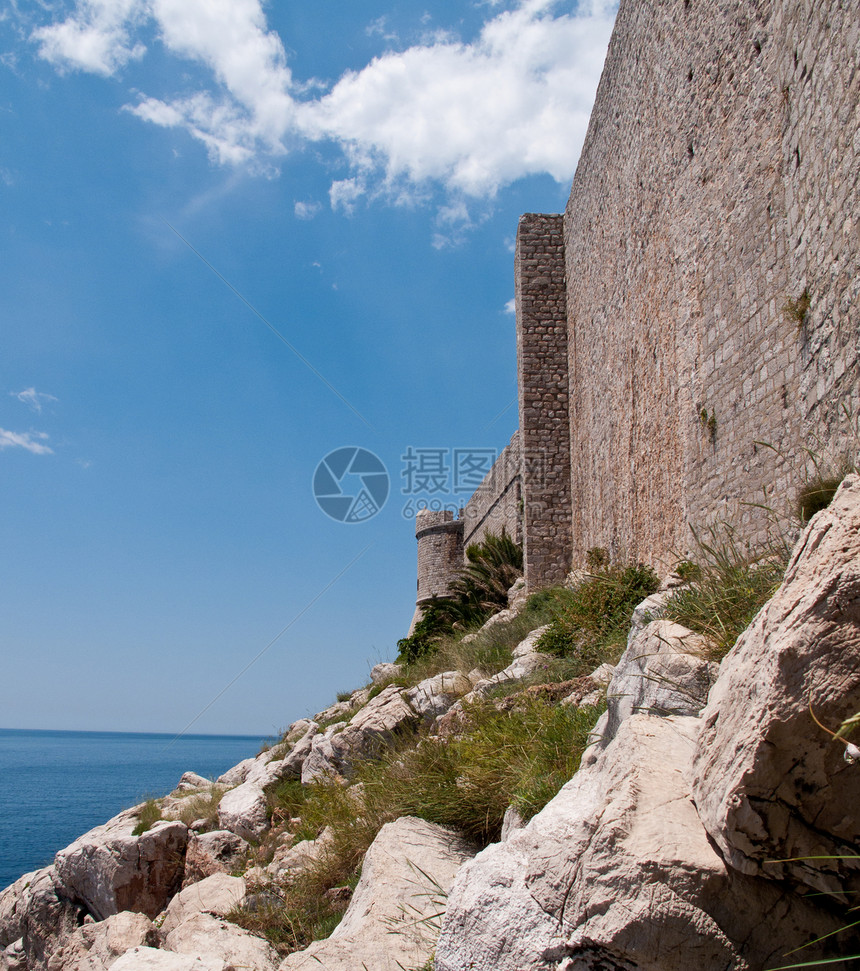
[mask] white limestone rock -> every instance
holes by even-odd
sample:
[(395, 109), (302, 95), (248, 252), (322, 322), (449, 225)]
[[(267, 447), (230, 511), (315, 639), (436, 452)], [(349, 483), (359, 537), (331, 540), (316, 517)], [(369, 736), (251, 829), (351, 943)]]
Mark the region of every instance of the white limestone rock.
[(221, 775), (216, 781), (217, 784), (234, 787), (239, 785), (245, 781), (248, 773), (255, 762), (255, 759), (251, 758), (244, 760)]
[(224, 794), (219, 803), (217, 812), (220, 827), (230, 831), (248, 841), (256, 841), (263, 835), (268, 827), (267, 802), (265, 794), (260, 786), (252, 782), (245, 782)]
[(374, 684), (382, 684), (399, 676), (402, 672), (402, 665), (390, 662), (382, 662), (374, 666), (371, 670), (371, 679)]
[(327, 940), (316, 942), (304, 951), (288, 956), (281, 965), (281, 970), (324, 968), (328, 971), (395, 971), (423, 966), (432, 954), (436, 934), (433, 916), (444, 906), (444, 899), (460, 866), (474, 855), (474, 849), (458, 836), (442, 827), (411, 817), (404, 817), (383, 826), (364, 858), (361, 878), (342, 921)]
[(44, 971), (48, 960), (68, 936), (74, 933), (86, 914), (85, 908), (76, 900), (72, 899), (59, 882), (54, 865), (25, 875), (0, 893), (0, 947), (4, 952), (11, 947), (7, 958), (14, 963), (24, 957), (28, 971)]
[(771, 883), (746, 877), (728, 868), (712, 846), (696, 814), (685, 778), (698, 730), (698, 719), (634, 715), (623, 722), (614, 741), (589, 768), (582, 769), (528, 825), (503, 843), (490, 846), (462, 868), (449, 895), (436, 955), (435, 971), (461, 971), (466, 968), (500, 971), (595, 971), (690, 971), (752, 971), (777, 964), (788, 949), (835, 925), (832, 918)]
[(164, 936), (164, 947), (170, 951), (185, 955), (220, 960), (229, 968), (257, 971), (277, 971), (280, 960), (276, 952), (265, 940), (238, 926), (209, 913), (200, 911), (189, 916)]
[(472, 689), (472, 684), (467, 676), (457, 671), (448, 671), (419, 682), (415, 687), (406, 691), (406, 697), (411, 707), (424, 718), (432, 719), (442, 714), (450, 708), (458, 698)]
[(672, 589), (662, 589), (646, 598), (635, 607), (631, 619), (631, 624), (627, 640), (628, 648), (641, 631), (654, 621), (663, 618), (667, 603), (671, 600), (676, 590)]
[(145, 833), (135, 837), (132, 832), (138, 824), (140, 807), (125, 811), (104, 824), (89, 831), (56, 855), (55, 864), (58, 880), (69, 896), (82, 901), (92, 915), (100, 920), (125, 910), (140, 912), (153, 919), (181, 885), (188, 830), (183, 823), (176, 821), (158, 821)]
[(223, 917), (241, 903), (246, 893), (246, 885), (243, 879), (218, 872), (184, 889), (171, 900), (167, 908), (161, 928), (163, 934), (168, 934), (191, 915), (198, 913), (207, 913)]
[(550, 625), (543, 625), (530, 632), (527, 636), (514, 647), (512, 651), (512, 657), (517, 658), (536, 653), (537, 651), (537, 642), (542, 635), (549, 629)]
[(129, 950), (112, 965), (110, 971), (237, 971), (219, 957), (175, 953), (150, 947), (140, 946)]
[(53, 953), (48, 962), (48, 971), (107, 971), (119, 957), (136, 946), (157, 946), (159, 941), (158, 931), (150, 919), (142, 914), (124, 911), (99, 922), (85, 923), (64, 940), (60, 949)]
[(416, 726), (419, 720), (414, 710), (407, 701), (405, 689), (390, 684), (354, 715), (346, 726), (335, 725), (314, 737), (311, 751), (304, 763), (302, 770), (302, 782), (306, 783), (328, 776), (347, 775), (352, 761), (357, 757), (371, 756), (398, 732)]
[(206, 833), (198, 834), (190, 833), (186, 852), (183, 888), (218, 873), (231, 873), (240, 868), (248, 856), (250, 849), (248, 842), (228, 830), (217, 830)]
[(212, 784), (211, 781), (203, 777), (196, 773), (190, 771), (183, 774), (177, 787), (177, 792), (186, 792), (209, 788)]
[[(860, 891), (860, 861), (856, 857), (860, 834), (860, 766), (844, 761), (845, 746), (816, 725), (811, 714), (832, 731), (860, 709), (860, 486), (860, 476), (851, 476), (845, 480), (828, 508), (815, 515), (796, 544), (783, 584), (726, 656), (705, 712), (694, 764), (693, 796), (706, 828), (729, 862), (742, 872), (798, 881), (821, 892)], [(774, 864), (766, 861), (803, 857), (794, 863)], [(848, 858), (812, 860), (813, 856), (843, 856)]]
[(706, 703), (709, 689), (716, 679), (720, 667), (707, 659), (708, 643), (703, 637), (678, 624), (665, 620), (657, 620), (644, 625), (630, 641), (627, 648), (616, 666), (607, 690), (609, 716), (603, 738), (604, 745), (613, 737), (622, 721), (635, 712), (645, 712), (657, 715), (698, 715)]

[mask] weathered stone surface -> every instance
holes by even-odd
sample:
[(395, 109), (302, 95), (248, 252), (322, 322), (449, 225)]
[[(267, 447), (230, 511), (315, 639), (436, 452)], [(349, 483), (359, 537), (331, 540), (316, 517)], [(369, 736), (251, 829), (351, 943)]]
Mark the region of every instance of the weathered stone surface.
[(183, 774), (177, 787), (177, 792), (185, 792), (208, 788), (213, 784), (210, 781), (196, 773), (190, 771)]
[(279, 957), (272, 947), (263, 939), (236, 925), (205, 912), (199, 912), (189, 916), (167, 933), (164, 939), (164, 946), (169, 950), (182, 954), (222, 960), (228, 968), (247, 969), (254, 971), (276, 971), (279, 964)]
[(183, 886), (186, 887), (216, 873), (231, 873), (243, 864), (250, 849), (249, 844), (239, 836), (227, 830), (218, 830), (200, 834), (190, 834), (187, 846)]
[(0, 894), (0, 948), (5, 950), (11, 946), (9, 960), (19, 960), (21, 954), (25, 955), (28, 971), (44, 971), (49, 958), (65, 939), (76, 930), (86, 913), (85, 909), (77, 900), (73, 900), (59, 883), (55, 867), (51, 866), (23, 876)]
[(638, 629), (618, 663), (607, 689), (608, 711), (609, 715), (603, 738), (604, 745), (613, 737), (622, 721), (635, 712), (645, 712), (657, 715), (677, 714), (684, 715), (697, 715), (707, 702), (708, 691), (716, 679), (719, 667), (707, 659), (708, 644), (705, 639), (679, 624), (664, 620), (655, 620)]
[(21, 938), (4, 948), (0, 952), (0, 971), (28, 971), (26, 955), (24, 948), (23, 939)]
[(675, 588), (658, 591), (646, 598), (635, 607), (631, 619), (631, 623), (626, 646), (630, 647), (637, 636), (644, 628), (654, 621), (662, 618), (665, 611), (666, 605), (675, 593)]
[(458, 698), (472, 689), (472, 684), (467, 676), (457, 671), (448, 671), (422, 681), (413, 688), (407, 690), (405, 694), (410, 706), (422, 717), (432, 719), (446, 712)]
[(237, 786), (244, 782), (250, 769), (255, 764), (255, 759), (251, 758), (244, 760), (221, 775), (216, 781), (217, 784), (231, 786)]
[(624, 721), (615, 739), (591, 767), (581, 770), (531, 822), (503, 843), (490, 846), (461, 870), (450, 893), (436, 954), (436, 971), (462, 971), (466, 968), (521, 971), (605, 969), (635, 971), (752, 971), (773, 965), (790, 948), (834, 926), (833, 919), (767, 881), (747, 877), (729, 869), (711, 845), (694, 809), (685, 777), (699, 727), (695, 718), (633, 716)]
[(180, 924), (193, 914), (203, 912), (223, 917), (240, 904), (246, 893), (246, 885), (243, 879), (218, 872), (184, 889), (169, 902), (161, 928), (163, 934), (168, 934)]
[(537, 642), (542, 635), (548, 630), (550, 625), (543, 625), (530, 632), (527, 636), (514, 647), (512, 651), (512, 657), (517, 658), (537, 652)]
[(506, 810), (503, 819), (500, 837), (500, 842), (504, 843), (516, 832), (525, 826), (525, 822), (515, 807), (509, 806)]
[(111, 966), (111, 971), (231, 971), (230, 967), (220, 958), (213, 956), (178, 954), (170, 951), (141, 946), (128, 951)]
[(302, 782), (307, 783), (323, 777), (348, 774), (351, 761), (358, 756), (372, 756), (377, 749), (399, 731), (404, 731), (418, 724), (419, 719), (412, 707), (408, 703), (404, 689), (395, 685), (389, 685), (357, 712), (345, 727), (333, 726), (313, 738), (311, 751), (304, 763), (302, 770)]
[[(860, 766), (845, 763), (843, 746), (815, 724), (810, 711), (834, 732), (843, 720), (860, 710), (860, 477), (854, 476), (844, 481), (830, 507), (814, 517), (797, 543), (783, 583), (724, 660), (706, 710), (694, 764), (693, 795), (706, 828), (732, 865), (745, 872), (781, 878), (785, 875), (822, 891), (860, 890), (860, 860), (854, 858), (860, 838)], [(810, 856), (847, 855), (849, 859), (811, 860)], [(764, 861), (805, 857), (795, 863), (771, 864)]]
[(220, 827), (236, 834), (246, 840), (257, 841), (266, 830), (268, 825), (266, 796), (260, 786), (251, 782), (245, 782), (228, 792), (222, 797), (218, 806), (218, 818)]
[(137, 945), (157, 946), (159, 942), (158, 932), (150, 919), (143, 914), (123, 911), (100, 922), (85, 923), (65, 939), (59, 949), (52, 954), (48, 962), (48, 971), (107, 971), (118, 958)]
[(281, 970), (324, 968), (328, 971), (358, 971), (366, 966), (369, 971), (396, 971), (400, 968), (420, 968), (431, 955), (435, 938), (433, 917), (444, 905), (444, 899), (458, 869), (475, 851), (470, 845), (446, 829), (411, 817), (404, 817), (383, 827), (365, 857), (361, 878), (343, 919), (328, 940), (317, 942), (304, 951), (288, 956), (281, 965)]
[(58, 879), (70, 897), (78, 898), (97, 919), (102, 920), (123, 910), (133, 910), (154, 918), (181, 885), (188, 830), (185, 825), (177, 821), (158, 821), (146, 832), (138, 836), (131, 835), (139, 819), (138, 807), (123, 812), (106, 823), (89, 831), (56, 855), (55, 864)]
[(326, 778), (338, 778), (343, 767), (339, 755), (332, 743), (333, 737), (343, 731), (346, 724), (331, 725), (314, 736), (311, 742), (311, 747), (302, 764), (301, 775), (301, 783), (306, 784)]
[(298, 843), (291, 845), (286, 844), (276, 849), (271, 862), (265, 869), (265, 873), (277, 880), (282, 880), (288, 876), (293, 875), (314, 865), (325, 853), (332, 842), (333, 834), (330, 828), (326, 827), (314, 840), (304, 840)]
[(472, 692), (465, 696), (463, 700), (467, 702), (486, 694), (501, 685), (520, 681), (542, 670), (547, 670), (552, 659), (549, 655), (535, 652), (526, 652), (516, 657), (506, 668), (489, 678), (479, 682), (475, 686)]
[(402, 665), (390, 662), (382, 662), (374, 666), (371, 670), (371, 679), (374, 684), (381, 684), (399, 676), (402, 672)]

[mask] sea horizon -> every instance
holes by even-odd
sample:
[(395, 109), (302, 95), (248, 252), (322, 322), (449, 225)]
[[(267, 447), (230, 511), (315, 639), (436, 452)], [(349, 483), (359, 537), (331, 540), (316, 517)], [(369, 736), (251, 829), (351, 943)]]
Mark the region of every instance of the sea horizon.
[(273, 739), (271, 733), (256, 735), (224, 735), (60, 729), (28, 729), (0, 728), (0, 891), (26, 873), (50, 864), (57, 852), (94, 827), (103, 824), (118, 813), (151, 797), (161, 797), (176, 788), (183, 773), (191, 770), (213, 780), (243, 759), (257, 756), (262, 744)]

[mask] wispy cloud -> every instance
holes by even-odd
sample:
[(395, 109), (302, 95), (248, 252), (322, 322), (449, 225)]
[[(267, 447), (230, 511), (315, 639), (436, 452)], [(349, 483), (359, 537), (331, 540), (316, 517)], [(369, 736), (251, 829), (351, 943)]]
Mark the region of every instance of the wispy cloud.
[[(467, 44), (445, 32), (432, 33), (419, 44), (375, 57), (363, 70), (346, 72), (326, 93), (315, 95), (317, 84), (293, 79), (281, 38), (268, 27), (260, 0), (78, 0), (70, 17), (33, 32), (42, 57), (59, 67), (111, 76), (147, 52), (139, 36), (142, 26), (155, 22), (160, 42), (170, 54), (207, 67), (213, 80), (204, 90), (161, 99), (144, 93), (128, 109), (140, 119), (162, 127), (182, 128), (205, 145), (215, 163), (248, 166), (271, 175), (286, 152), (309, 142), (330, 142), (339, 147), (349, 172), (331, 184), (331, 205), (350, 211), (362, 197), (413, 203), (426, 200), (428, 186), (442, 186), (454, 202), (492, 199), (500, 188), (524, 176), (547, 173), (562, 183), (571, 178), (585, 131), (617, 4), (609, 0), (521, 0), (487, 7), (487, 19), (477, 37)], [(390, 40), (384, 19), (373, 23), (368, 31)]]
[(43, 404), (49, 402), (56, 402), (58, 399), (54, 396), (47, 393), (37, 391), (33, 386), (20, 392), (9, 392), (10, 396), (14, 397), (21, 402), (25, 404), (33, 411), (37, 413), (41, 413), (43, 408)]
[(312, 220), (321, 211), (322, 207), (319, 202), (296, 201), (294, 207), (294, 212), (297, 218), (304, 220)]
[(53, 454), (53, 449), (42, 443), (50, 437), (44, 433), (37, 432), (17, 433), (0, 428), (0, 451), (10, 448), (21, 448), (34, 454), (40, 455), (47, 454)]

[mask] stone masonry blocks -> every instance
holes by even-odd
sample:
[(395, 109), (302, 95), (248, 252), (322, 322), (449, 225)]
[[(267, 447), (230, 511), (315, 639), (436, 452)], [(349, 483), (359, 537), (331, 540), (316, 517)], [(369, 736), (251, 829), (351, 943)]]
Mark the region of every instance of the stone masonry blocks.
[(520, 433), (522, 453), (523, 528), (524, 573), (529, 591), (561, 581), (571, 569), (571, 506), (568, 359), (568, 336), (563, 219), (562, 215), (526, 214), (519, 220), (515, 261), (515, 287)]

